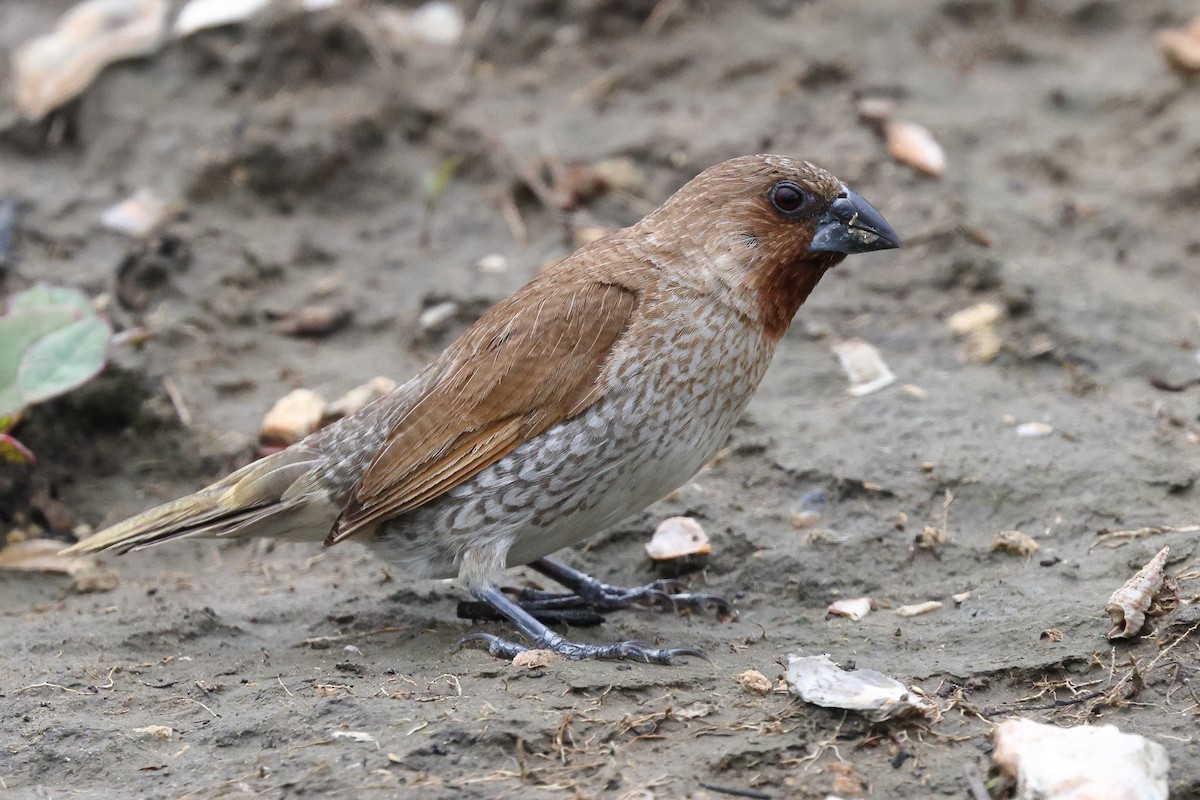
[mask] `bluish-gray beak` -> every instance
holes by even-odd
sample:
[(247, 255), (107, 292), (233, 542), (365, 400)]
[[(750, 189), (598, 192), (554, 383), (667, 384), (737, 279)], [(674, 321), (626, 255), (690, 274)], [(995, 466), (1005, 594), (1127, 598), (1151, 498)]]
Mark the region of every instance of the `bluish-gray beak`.
[(858, 194), (843, 184), (841, 193), (818, 223), (815, 234), (808, 248), (808, 252), (823, 252), (845, 254), (854, 254), (901, 247), (900, 241), (896, 233), (880, 212)]

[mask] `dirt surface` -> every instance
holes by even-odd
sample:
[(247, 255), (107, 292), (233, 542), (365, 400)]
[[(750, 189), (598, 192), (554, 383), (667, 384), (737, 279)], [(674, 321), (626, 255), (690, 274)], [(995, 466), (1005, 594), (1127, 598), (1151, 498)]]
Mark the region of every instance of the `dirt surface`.
[[(641, 546), (661, 517), (689, 513), (713, 535), (715, 552), (692, 586), (736, 600), (739, 622), (634, 609), (574, 635), (597, 640), (646, 637), (703, 648), (711, 658), (674, 667), (559, 662), (531, 671), (451, 646), (479, 624), (457, 619), (454, 584), (410, 582), (356, 544), (185, 543), (105, 561), (121, 578), (114, 591), (78, 594), (64, 577), (0, 572), (0, 778), (10, 797), (508, 797), (717, 798), (724, 787), (756, 797), (968, 797), (970, 770), (988, 775), (992, 724), (1018, 715), (1061, 724), (1103, 722), (1158, 740), (1170, 755), (1172, 797), (1200, 797), (1200, 641), (1193, 608), (1115, 646), (1107, 640), (1106, 598), (1165, 544), (1183, 598), (1200, 591), (1200, 449), (1200, 387), (1165, 392), (1150, 381), (1186, 382), (1200, 373), (1200, 86), (1170, 73), (1155, 48), (1154, 31), (1196, 11), (1184, 1), (705, 3), (532, 1), (463, 6), (470, 24), (458, 48), (412, 47), (394, 58), (359, 8), (213, 31), (107, 70), (83, 97), (42, 125), (8, 123), (0, 140), (0, 190), (19, 198), (23, 216), (2, 277), (8, 292), (42, 279), (105, 296), (114, 325), (149, 332), (142, 347), (122, 346), (104, 377), (35, 411), (17, 432), (40, 462), (0, 471), (0, 521), (6, 529), (107, 523), (194, 489), (253, 457), (261, 415), (292, 386), (336, 396), (378, 374), (404, 379), (480, 311), (571, 250), (579, 230), (631, 223), (706, 165), (740, 154), (774, 150), (827, 166), (882, 210), (907, 242), (904, 250), (854, 258), (828, 276), (798, 316), (727, 454), (676, 494), (563, 557), (609, 581), (636, 585), (655, 577)], [(734, 680), (749, 668), (779, 679), (787, 653), (821, 654), (890, 674), (927, 692), (941, 709), (936, 721), (871, 724), (852, 714), (806, 706), (780, 689), (760, 697)], [(948, 152), (945, 177), (934, 181), (894, 162), (854, 108), (862, 96), (893, 98), (899, 116), (928, 126)], [(569, 210), (528, 188), (530, 163), (593, 164), (626, 156), (645, 176)], [(180, 212), (144, 244), (100, 229), (99, 213), (138, 187), (149, 187)], [(830, 344), (852, 335), (874, 343), (900, 380), (874, 395), (850, 397)], [(1000, 354), (987, 364), (966, 360), (946, 318), (981, 301), (1001, 305)], [(51, 28), (66, 1), (0, 6), (0, 45), (8, 49)], [(315, 302), (353, 311), (351, 323), (320, 338), (286, 336), (279, 315)], [(858, 622), (824, 616), (830, 601), (865, 595), (883, 606)], [(998, 532), (1027, 532), (1041, 547), (1029, 557), (990, 550)], [(460, 304), (446, 331), (421, 331), (420, 311), (448, 299)], [(430, 178), (451, 158), (457, 170), (429, 214)], [(932, 599), (940, 611), (904, 619), (893, 608)], [(813, 529), (791, 524), (805, 500), (822, 515)], [(1046, 437), (1017, 436), (1026, 421), (1054, 426)], [(945, 531), (944, 543), (914, 546), (927, 527)], [(477, 266), (498, 253), (503, 270)]]

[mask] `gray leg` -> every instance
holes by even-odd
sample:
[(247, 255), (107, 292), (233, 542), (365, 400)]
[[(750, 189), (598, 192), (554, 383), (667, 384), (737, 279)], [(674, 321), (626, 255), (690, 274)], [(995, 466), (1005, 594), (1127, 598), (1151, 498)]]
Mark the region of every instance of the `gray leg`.
[[(605, 645), (597, 645), (571, 642), (548, 628), (495, 586), (490, 586), (485, 590), (476, 592), (476, 596), (517, 627), (523, 635), (533, 643), (533, 648), (551, 650), (571, 660), (593, 659), (624, 660), (670, 665), (676, 657), (688, 656), (706, 658), (701, 651), (693, 649), (661, 649), (640, 641), (628, 641)], [(492, 656), (510, 659), (531, 648), (487, 633), (472, 633), (458, 640), (456, 648), (481, 642)]]

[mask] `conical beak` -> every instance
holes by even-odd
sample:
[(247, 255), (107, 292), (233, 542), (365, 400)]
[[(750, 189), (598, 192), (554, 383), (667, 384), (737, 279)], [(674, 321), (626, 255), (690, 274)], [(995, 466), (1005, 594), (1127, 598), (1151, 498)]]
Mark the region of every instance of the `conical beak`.
[(843, 184), (841, 193), (819, 221), (808, 251), (847, 254), (854, 254), (900, 247), (900, 241), (896, 233), (880, 212), (855, 192)]

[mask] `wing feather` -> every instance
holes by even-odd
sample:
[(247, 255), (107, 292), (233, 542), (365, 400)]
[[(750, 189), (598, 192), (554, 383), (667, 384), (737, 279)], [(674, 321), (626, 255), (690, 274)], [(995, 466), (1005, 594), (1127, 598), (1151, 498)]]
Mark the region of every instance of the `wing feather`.
[(380, 452), (364, 473), (325, 542), (333, 545), (359, 530), (423, 505), (462, 483), (559, 422), (580, 414), (603, 394), (600, 379), (610, 353), (627, 328), (638, 303), (638, 293), (626, 285), (592, 280), (585, 283), (547, 280), (537, 281), (491, 310), (442, 355), (443, 367), (419, 401), (395, 424)]

